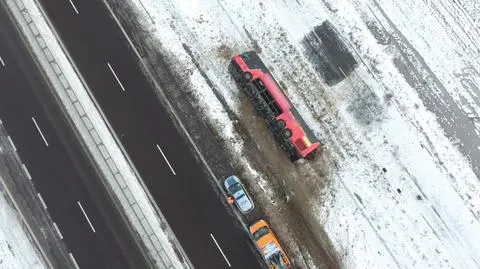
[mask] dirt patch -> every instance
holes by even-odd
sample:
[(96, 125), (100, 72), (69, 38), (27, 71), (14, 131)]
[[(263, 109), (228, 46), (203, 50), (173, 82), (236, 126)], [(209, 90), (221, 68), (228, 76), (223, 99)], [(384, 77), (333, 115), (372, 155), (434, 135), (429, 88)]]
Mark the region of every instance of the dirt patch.
[(349, 51), (345, 43), (334, 27), (329, 21), (325, 21), (321, 25), (315, 26), (313, 30), (307, 34), (301, 42), (305, 49), (305, 54), (315, 69), (323, 78), (328, 85), (335, 85), (347, 77), (354, 69), (357, 65), (357, 62), (353, 56)]
[(234, 54), (233, 49), (228, 46), (224, 44), (221, 45), (221, 46), (217, 48), (217, 56), (224, 59), (228, 60), (232, 59), (231, 58)]
[(353, 93), (353, 95), (348, 104), (347, 109), (360, 124), (365, 125), (369, 125), (377, 121), (379, 121), (383, 118), (384, 110), (383, 101), (366, 85), (359, 85)]

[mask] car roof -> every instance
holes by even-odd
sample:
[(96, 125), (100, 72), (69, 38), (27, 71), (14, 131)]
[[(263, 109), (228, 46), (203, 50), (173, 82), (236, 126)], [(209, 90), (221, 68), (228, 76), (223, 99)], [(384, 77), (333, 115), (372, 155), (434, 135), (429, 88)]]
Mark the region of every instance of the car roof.
[[(240, 184), (241, 189), (239, 190), (235, 193), (230, 193), (233, 195), (237, 194), (235, 198), (235, 204), (236, 202), (238, 208), (242, 213), (246, 213), (250, 211), (254, 208), (254, 204), (246, 189), (245, 189), (243, 185), (237, 176), (233, 175), (231, 175), (225, 179), (224, 184), (225, 188), (230, 192), (229, 188), (234, 185), (236, 184)], [(239, 199), (237, 199), (237, 197), (242, 195), (243, 193), (243, 196)]]
[(240, 183), (240, 181), (237, 176), (233, 175), (232, 175), (228, 177), (227, 177), (224, 182), (225, 183), (225, 187), (227, 187), (236, 183)]
[(246, 192), (245, 190), (241, 191), (243, 192), (244, 196), (237, 200), (236, 198), (236, 202), (240, 210), (241, 211), (245, 213), (248, 212), (254, 208), (254, 206), (253, 202)]

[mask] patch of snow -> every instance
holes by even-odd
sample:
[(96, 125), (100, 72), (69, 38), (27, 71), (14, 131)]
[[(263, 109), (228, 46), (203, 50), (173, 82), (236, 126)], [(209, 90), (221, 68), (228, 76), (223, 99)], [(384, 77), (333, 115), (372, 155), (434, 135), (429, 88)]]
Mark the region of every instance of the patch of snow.
[(24, 228), (24, 224), (19, 214), (6, 199), (4, 189), (0, 189), (0, 268), (11, 269), (38, 269), (49, 268), (44, 262), (34, 243), (30, 239), (28, 232)]
[(468, 13), (471, 17), (474, 23), (476, 24), (477, 28), (480, 26), (480, 2), (479, 2), (475, 0), (463, 0), (459, 1), (455, 1), (460, 5), (462, 6), (466, 13)]

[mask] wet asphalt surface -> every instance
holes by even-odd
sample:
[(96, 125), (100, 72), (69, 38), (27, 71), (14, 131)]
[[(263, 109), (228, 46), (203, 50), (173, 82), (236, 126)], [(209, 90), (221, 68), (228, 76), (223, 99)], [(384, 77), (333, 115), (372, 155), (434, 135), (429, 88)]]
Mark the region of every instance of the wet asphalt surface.
[[(123, 145), (188, 256), (196, 268), (228, 268), (228, 264), (212, 239), (213, 235), (233, 268), (257, 268), (261, 267), (247, 232), (236, 222), (220, 197), (212, 186), (211, 180), (197, 161), (192, 151), (158, 100), (151, 86), (141, 71), (126, 41), (100, 1), (74, 1), (79, 14), (77, 15), (68, 1), (53, 0), (40, 1), (97, 101)], [(122, 85), (119, 84), (106, 63), (113, 68)]]
[[(84, 155), (56, 104), (52, 102), (46, 85), (25, 47), (19, 39), (15, 30), (4, 10), (0, 7), (0, 56), (6, 66), (0, 66), (0, 115), (7, 132), (11, 136), (20, 157), (26, 166), (34, 184), (47, 206), (48, 211), (59, 229), (68, 248), (81, 268), (146, 268), (143, 257), (132, 243), (132, 239), (106, 195), (93, 168)], [(49, 249), (56, 246), (45, 246)]]

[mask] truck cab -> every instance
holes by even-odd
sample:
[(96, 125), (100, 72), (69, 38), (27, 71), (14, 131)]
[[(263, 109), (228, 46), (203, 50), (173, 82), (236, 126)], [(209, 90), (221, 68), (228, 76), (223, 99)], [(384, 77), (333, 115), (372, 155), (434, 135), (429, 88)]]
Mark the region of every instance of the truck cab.
[(278, 241), (276, 237), (268, 225), (264, 220), (259, 220), (251, 225), (249, 229), (258, 249), (259, 250), (270, 269), (291, 269), (292, 265), (288, 257)]

